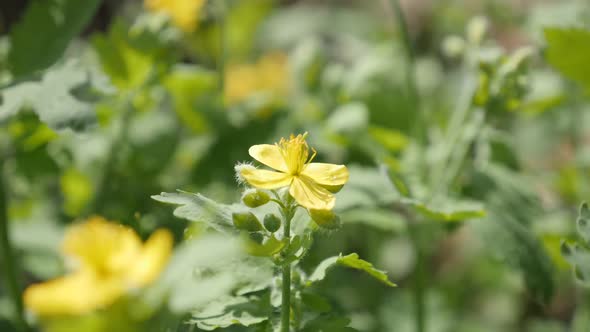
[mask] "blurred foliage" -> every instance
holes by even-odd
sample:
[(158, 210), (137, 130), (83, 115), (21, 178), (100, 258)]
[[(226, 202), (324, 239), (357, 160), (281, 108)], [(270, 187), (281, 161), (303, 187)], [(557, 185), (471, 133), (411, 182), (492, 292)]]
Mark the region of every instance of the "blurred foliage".
[[(20, 287), (64, 275), (73, 268), (59, 247), (66, 228), (73, 222), (97, 214), (131, 227), (145, 240), (159, 227), (172, 230), (176, 246), (170, 262), (158, 282), (90, 315), (58, 318), (44, 325), (47, 331), (272, 331), (278, 320), (281, 297), (275, 255), (286, 249), (286, 261), (301, 263), (293, 275), (298, 331), (383, 331), (416, 332), (417, 297), (422, 297), (426, 332), (537, 332), (588, 331), (590, 308), (588, 289), (588, 207), (574, 208), (590, 196), (589, 101), (590, 5), (584, 0), (514, 2), (502, 0), (462, 1), (401, 1), (417, 54), (409, 60), (391, 1), (192, 1), (184, 0), (108, 1), (44, 0), (26, 2), (21, 13), (0, 15), (9, 28), (0, 38), (0, 169), (5, 185), (10, 230)], [(252, 208), (238, 202), (242, 190), (236, 190), (234, 164), (247, 160), (250, 145), (275, 142), (279, 137), (307, 131), (317, 154), (315, 161), (345, 164), (350, 168), (350, 181), (337, 195), (335, 230), (320, 226), (302, 211), (294, 215), (292, 244), (288, 247), (265, 216), (280, 213), (266, 205)], [(6, 283), (0, 284), (0, 331), (14, 331), (18, 323)], [(250, 211), (259, 221), (259, 231), (237, 231), (231, 215)], [(390, 289), (370, 278), (388, 282), (385, 272), (399, 287)], [(34, 327), (38, 319), (29, 313), (26, 320)]]

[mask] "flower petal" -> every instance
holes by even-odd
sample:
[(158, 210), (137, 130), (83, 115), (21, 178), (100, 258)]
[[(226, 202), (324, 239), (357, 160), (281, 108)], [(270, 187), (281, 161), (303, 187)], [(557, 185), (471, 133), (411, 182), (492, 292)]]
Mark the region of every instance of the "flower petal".
[(261, 144), (250, 147), (249, 152), (250, 156), (255, 159), (261, 163), (274, 169), (283, 172), (287, 172), (288, 170), (283, 155), (282, 155), (279, 147), (275, 145), (265, 144)]
[(154, 281), (161, 273), (170, 258), (173, 246), (173, 236), (168, 230), (160, 229), (150, 236), (143, 248), (141, 253), (132, 266), (127, 277), (132, 286), (139, 287), (147, 285)]
[(111, 278), (100, 278), (89, 270), (83, 270), (73, 274), (42, 283), (33, 285), (27, 288), (23, 295), (24, 303), (28, 309), (38, 315), (44, 316), (65, 315), (79, 315), (88, 313), (111, 304), (117, 300), (124, 292), (123, 284), (120, 280)]
[(258, 188), (265, 189), (276, 189), (282, 187), (287, 186), (291, 183), (292, 177), (291, 175), (284, 173), (277, 172), (265, 170), (256, 169), (255, 167), (244, 167), (240, 169), (240, 175), (251, 185)]
[(349, 173), (347, 167), (343, 165), (339, 165), (326, 163), (309, 163), (305, 168), (302, 173), (302, 174), (311, 178), (312, 180), (321, 185), (334, 186), (339, 186), (343, 185), (348, 181), (349, 177)]
[(312, 179), (306, 176), (300, 176), (294, 178), (289, 191), (292, 197), (302, 206), (309, 209), (324, 210), (330, 210), (334, 207), (335, 201), (335, 197), (329, 191), (313, 181)]

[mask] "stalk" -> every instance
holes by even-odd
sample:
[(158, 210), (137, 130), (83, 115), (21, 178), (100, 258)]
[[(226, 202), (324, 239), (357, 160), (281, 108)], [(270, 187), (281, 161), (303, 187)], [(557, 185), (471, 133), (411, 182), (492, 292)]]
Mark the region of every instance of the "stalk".
[[(399, 29), (402, 36), (407, 61), (406, 72), (407, 88), (415, 104), (415, 109), (417, 113), (417, 120), (414, 127), (414, 134), (418, 142), (424, 146), (427, 142), (426, 128), (427, 122), (421, 103), (415, 76), (415, 67), (416, 57), (413, 43), (409, 31), (406, 19), (401, 7), (399, 0), (390, 0), (389, 3), (395, 14)], [(414, 273), (413, 288), (415, 332), (425, 332), (427, 315), (425, 302), (427, 286), (426, 258), (426, 254), (421, 242), (421, 225), (415, 220), (411, 214), (407, 215), (409, 233), (416, 256), (416, 265)]]
[(118, 161), (121, 149), (124, 145), (127, 139), (127, 136), (131, 122), (133, 111), (132, 100), (136, 93), (132, 93), (126, 102), (121, 121), (121, 124), (111, 144), (104, 167), (103, 171), (97, 185), (95, 198), (90, 206), (90, 210), (89, 213), (101, 213), (104, 208), (107, 201), (107, 196), (109, 183), (112, 179), (115, 170), (115, 166)]
[(2, 271), (3, 277), (8, 294), (12, 300), (15, 312), (15, 323), (18, 330), (24, 332), (29, 330), (24, 315), (24, 311), (21, 290), (17, 278), (18, 272), (18, 268), (14, 259), (14, 254), (13, 247), (10, 240), (8, 215), (7, 210), (7, 193), (4, 181), (3, 167), (4, 161), (0, 155), (0, 251), (0, 257), (2, 260)]
[(218, 65), (219, 85), (219, 89), (221, 93), (221, 97), (224, 98), (225, 86), (225, 66), (227, 58), (227, 36), (226, 17), (227, 5), (226, 0), (220, 0), (218, 4), (219, 7), (217, 17), (219, 29), (219, 56)]
[(399, 0), (390, 0), (390, 5), (395, 14), (397, 23), (402, 36), (406, 56), (407, 66), (405, 66), (407, 84), (407, 88), (410, 95), (415, 104), (415, 109), (417, 113), (417, 120), (415, 124), (414, 131), (416, 137), (420, 143), (426, 143), (426, 133), (424, 129), (426, 124), (426, 118), (423, 110), (421, 106), (420, 98), (416, 81), (416, 73), (415, 68), (416, 56), (414, 47), (405, 16), (401, 7)]
[[(282, 266), (282, 294), (281, 317), (281, 332), (290, 332), (290, 313), (291, 303), (290, 299), (291, 291), (291, 263), (289, 263)], [(283, 234), (285, 239), (290, 239), (290, 230), (292, 215), (293, 215), (290, 207), (285, 208), (287, 209), (283, 209), (283, 213), (285, 220), (284, 230)]]
[(409, 226), (410, 237), (416, 255), (416, 259), (413, 284), (412, 285), (414, 305), (415, 330), (418, 332), (426, 332), (426, 320), (427, 316), (426, 307), (426, 292), (427, 282), (426, 259), (426, 254), (422, 245), (420, 225), (417, 223), (411, 223)]

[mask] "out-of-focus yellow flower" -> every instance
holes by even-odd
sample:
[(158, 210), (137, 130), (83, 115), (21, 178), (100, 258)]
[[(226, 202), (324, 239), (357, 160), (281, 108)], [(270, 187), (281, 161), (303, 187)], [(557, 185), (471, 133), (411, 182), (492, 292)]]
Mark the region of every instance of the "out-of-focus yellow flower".
[(173, 23), (185, 32), (190, 32), (194, 31), (197, 25), (199, 17), (199, 13), (205, 3), (205, 0), (144, 0), (144, 6), (151, 11), (164, 13), (170, 16)]
[(106, 220), (100, 217), (93, 217), (83, 223), (74, 225), (66, 233), (63, 243), (63, 250), (76, 266), (71, 274), (49, 281), (31, 286), (24, 291), (24, 303), (29, 310), (41, 316), (72, 315), (81, 315), (109, 305), (131, 290), (143, 287), (154, 281), (160, 274), (169, 259), (174, 241), (171, 234), (168, 230), (158, 230), (144, 244), (133, 229)]
[(317, 153), (313, 148), (311, 157), (309, 153), (309, 149), (306, 139), (307, 133), (295, 136), (293, 135), (288, 139), (283, 138), (274, 145), (265, 144), (252, 146), (249, 150), (249, 154), (258, 161), (276, 170), (274, 171), (258, 169), (252, 166), (243, 165), (238, 168), (239, 174), (252, 186), (263, 189), (276, 189), (282, 187), (289, 186), (289, 193), (300, 205), (313, 210), (331, 210), (335, 203), (335, 198), (331, 191), (339, 189), (348, 181), (349, 173), (346, 166), (326, 163), (311, 163)]
[(275, 101), (280, 99), (287, 95), (289, 74), (287, 56), (282, 53), (275, 52), (263, 56), (257, 63), (251, 64), (231, 64), (227, 66), (225, 73), (225, 78), (224, 97), (227, 105), (235, 105), (243, 101), (256, 94), (266, 94), (271, 101)]

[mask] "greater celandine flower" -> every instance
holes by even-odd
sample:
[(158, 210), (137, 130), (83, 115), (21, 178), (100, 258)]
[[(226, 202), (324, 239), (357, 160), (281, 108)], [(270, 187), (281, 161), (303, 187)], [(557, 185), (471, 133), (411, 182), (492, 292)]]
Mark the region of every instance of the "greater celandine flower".
[(205, 0), (144, 0), (144, 6), (149, 10), (155, 12), (161, 12), (169, 15), (173, 23), (182, 30), (186, 32), (191, 32), (195, 30), (197, 26), (200, 11), (205, 3)]
[(316, 163), (312, 162), (316, 154), (315, 150), (311, 149), (312, 154), (306, 140), (307, 133), (295, 136), (291, 135), (289, 139), (282, 138), (279, 142), (272, 145), (268, 144), (254, 145), (249, 150), (250, 157), (275, 170), (259, 169), (250, 165), (240, 165), (237, 170), (239, 174), (246, 182), (254, 187), (262, 189), (276, 189), (288, 186), (291, 195), (299, 205), (311, 210), (332, 210), (335, 204), (335, 198), (332, 192), (338, 190), (348, 181), (349, 173), (346, 166), (326, 163)]
[(40, 316), (81, 315), (106, 307), (130, 291), (143, 287), (153, 282), (160, 274), (165, 267), (172, 252), (173, 238), (168, 230), (157, 230), (144, 244), (133, 229), (116, 223), (110, 222), (100, 217), (91, 217), (85, 222), (73, 225), (66, 232), (62, 247), (64, 254), (76, 265), (72, 273), (62, 277), (28, 287), (24, 293), (24, 303), (28, 310)]
[(289, 72), (287, 56), (283, 53), (279, 52), (273, 52), (265, 55), (259, 59), (257, 63), (251, 64), (228, 64), (225, 73), (225, 79), (224, 95), (225, 103), (230, 106), (240, 103), (257, 94), (265, 94), (270, 98), (270, 102), (276, 102), (285, 97), (288, 93)]

